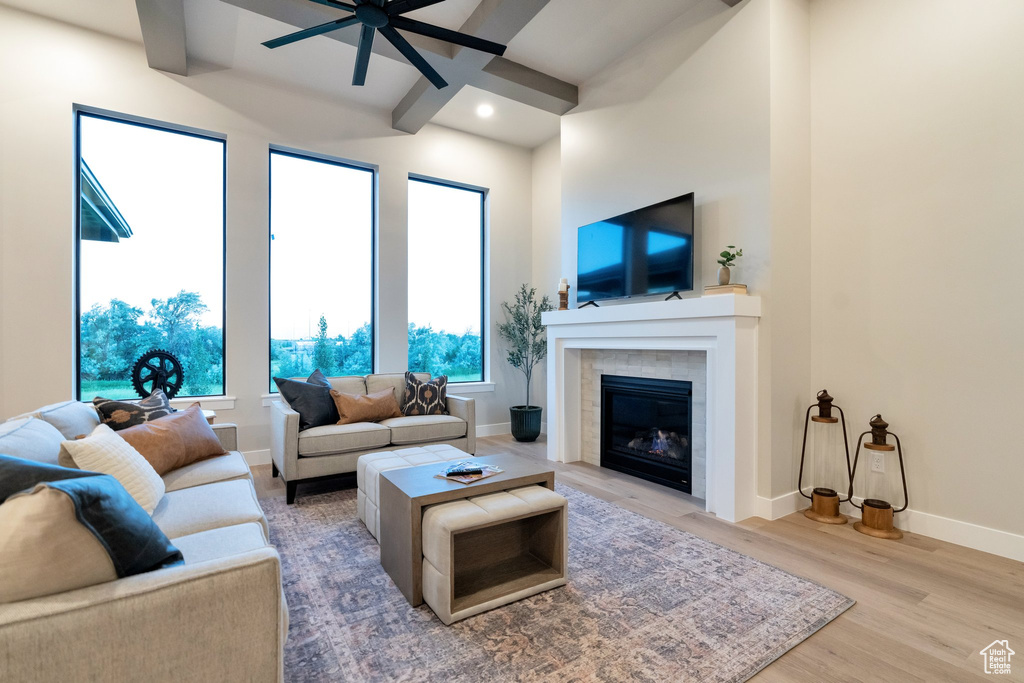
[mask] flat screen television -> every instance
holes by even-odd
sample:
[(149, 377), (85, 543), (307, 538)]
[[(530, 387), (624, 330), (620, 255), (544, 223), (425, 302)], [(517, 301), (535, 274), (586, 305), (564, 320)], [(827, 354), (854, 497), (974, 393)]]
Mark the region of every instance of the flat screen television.
[(578, 231), (578, 254), (577, 299), (578, 303), (656, 294), (692, 291), (694, 256), (694, 194), (685, 195), (601, 221), (580, 227)]

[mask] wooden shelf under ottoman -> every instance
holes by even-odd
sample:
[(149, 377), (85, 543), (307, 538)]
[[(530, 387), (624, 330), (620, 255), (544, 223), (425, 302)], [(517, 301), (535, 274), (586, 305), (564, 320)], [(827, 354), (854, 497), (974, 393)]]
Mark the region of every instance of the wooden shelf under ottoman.
[(567, 564), (567, 503), (564, 497), (542, 486), (529, 486), (521, 488), (446, 503), (429, 507), (423, 515), (423, 599), (446, 625), (474, 615), (565, 584)]

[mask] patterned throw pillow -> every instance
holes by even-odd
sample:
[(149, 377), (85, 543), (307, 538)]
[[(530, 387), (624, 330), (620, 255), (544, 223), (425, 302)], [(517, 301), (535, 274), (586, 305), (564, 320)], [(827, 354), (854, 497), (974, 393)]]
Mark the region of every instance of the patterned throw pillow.
[(405, 375), (406, 383), (403, 412), (404, 416), (429, 415), (447, 415), (446, 400), (446, 387), (448, 379), (445, 375), (436, 377), (427, 382), (420, 380), (412, 373), (407, 371)]
[(112, 429), (116, 431), (147, 422), (167, 415), (175, 411), (171, 406), (168, 398), (162, 390), (157, 389), (148, 397), (137, 402), (119, 401), (97, 397), (93, 399), (93, 404), (99, 413), (101, 422), (108, 425)]

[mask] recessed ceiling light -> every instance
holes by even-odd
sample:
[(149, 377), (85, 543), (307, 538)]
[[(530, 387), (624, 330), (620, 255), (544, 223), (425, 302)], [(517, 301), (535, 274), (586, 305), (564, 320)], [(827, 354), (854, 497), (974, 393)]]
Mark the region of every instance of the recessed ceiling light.
[(483, 118), (487, 118), (491, 117), (494, 113), (494, 108), (489, 104), (482, 104), (477, 107), (476, 113)]

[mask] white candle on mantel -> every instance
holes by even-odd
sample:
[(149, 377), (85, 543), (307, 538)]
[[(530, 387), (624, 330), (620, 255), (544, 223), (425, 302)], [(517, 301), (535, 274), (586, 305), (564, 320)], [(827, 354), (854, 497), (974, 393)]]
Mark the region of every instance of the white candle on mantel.
[(562, 278), (559, 283), (558, 290), (560, 292), (564, 292), (568, 291), (568, 283), (567, 278)]

